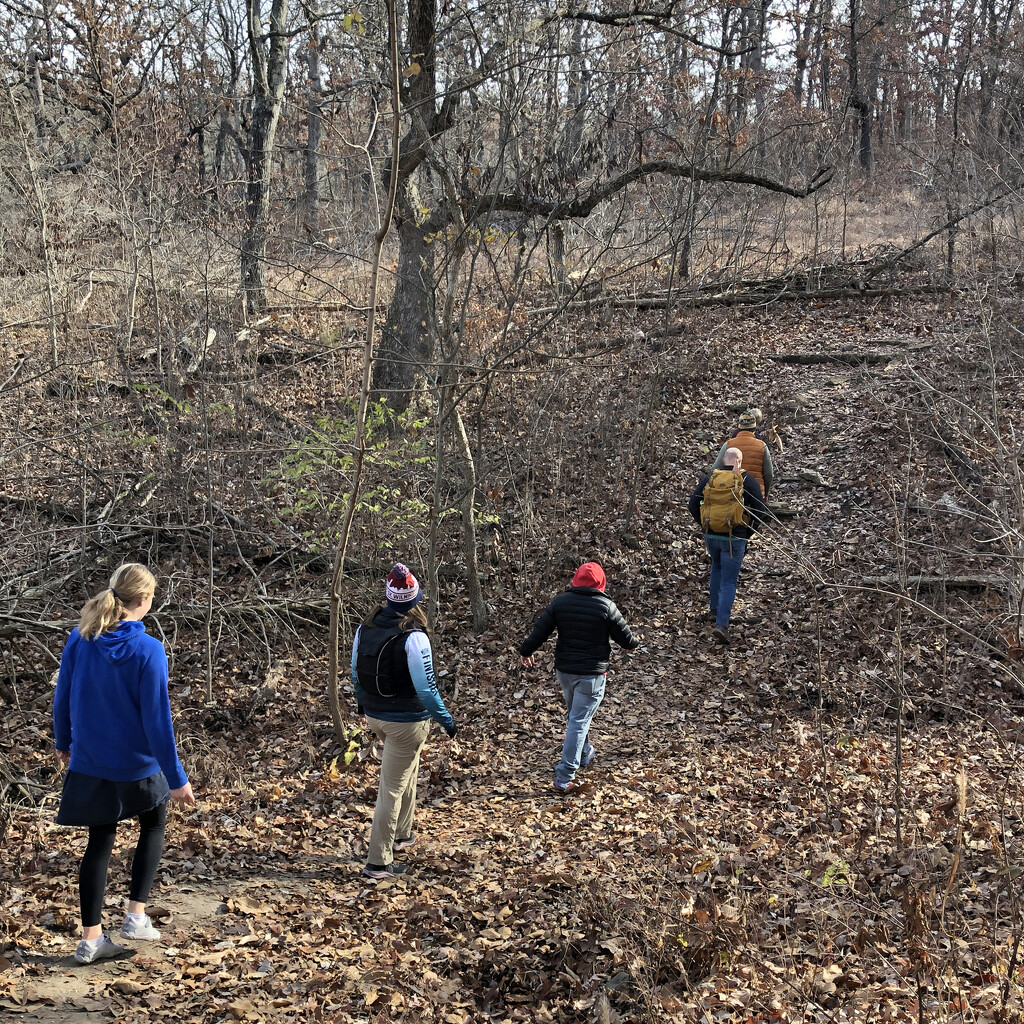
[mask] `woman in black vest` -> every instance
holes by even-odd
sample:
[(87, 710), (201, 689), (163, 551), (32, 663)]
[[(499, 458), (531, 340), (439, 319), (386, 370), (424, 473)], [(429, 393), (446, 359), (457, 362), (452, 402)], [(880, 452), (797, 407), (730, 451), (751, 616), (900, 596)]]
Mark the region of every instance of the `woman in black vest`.
[(360, 714), (366, 714), (371, 731), (383, 742), (379, 789), (363, 875), (377, 880), (405, 874), (406, 866), (394, 863), (394, 850), (411, 847), (416, 842), (412, 831), (420, 753), (429, 733), (431, 719), (437, 721), (451, 739), (456, 736), (456, 726), (437, 689), (426, 616), (418, 605), (422, 594), (418, 581), (404, 564), (397, 563), (385, 583), (386, 604), (374, 607), (355, 633), (352, 656), (352, 677)]

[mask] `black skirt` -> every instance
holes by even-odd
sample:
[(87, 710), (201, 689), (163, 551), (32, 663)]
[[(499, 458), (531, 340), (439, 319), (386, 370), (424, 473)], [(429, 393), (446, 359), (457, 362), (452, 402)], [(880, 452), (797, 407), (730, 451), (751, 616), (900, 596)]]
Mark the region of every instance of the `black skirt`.
[(56, 821), (59, 825), (78, 826), (90, 826), (107, 825), (137, 816), (155, 808), (169, 799), (171, 791), (163, 771), (141, 780), (128, 782), (111, 781), (68, 770), (66, 774)]

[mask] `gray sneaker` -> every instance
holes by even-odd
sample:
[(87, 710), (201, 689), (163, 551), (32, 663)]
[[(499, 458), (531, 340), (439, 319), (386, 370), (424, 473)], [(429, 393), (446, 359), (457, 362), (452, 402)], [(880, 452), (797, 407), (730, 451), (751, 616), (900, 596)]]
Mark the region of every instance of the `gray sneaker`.
[(149, 915), (143, 915), (142, 920), (138, 921), (126, 915), (120, 931), (120, 936), (127, 939), (142, 940), (159, 940), (161, 936), (160, 931), (154, 927)]
[(102, 934), (99, 939), (90, 941), (84, 939), (79, 942), (73, 958), (80, 964), (88, 964), (104, 959), (116, 957), (126, 952), (126, 948), (111, 941), (106, 934)]

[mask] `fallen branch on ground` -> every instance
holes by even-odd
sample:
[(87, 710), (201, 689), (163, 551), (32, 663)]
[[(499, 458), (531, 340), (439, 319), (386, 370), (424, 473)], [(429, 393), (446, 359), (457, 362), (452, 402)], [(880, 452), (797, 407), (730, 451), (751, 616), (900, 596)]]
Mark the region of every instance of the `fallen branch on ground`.
[[(918, 575), (906, 577), (905, 583), (907, 590), (937, 590), (946, 589), (973, 590), (992, 589), (1004, 591), (1011, 587), (1012, 581), (1005, 576), (989, 575), (971, 575), (933, 576)], [(866, 576), (860, 581), (866, 586), (892, 589), (903, 587), (904, 582), (896, 575)]]
[(670, 298), (630, 298), (607, 295), (527, 310), (529, 316), (551, 315), (575, 310), (610, 309), (657, 310), (668, 308), (696, 308), (714, 306), (770, 305), (777, 302), (806, 301), (849, 298), (865, 299), (950, 293), (953, 289), (947, 285), (924, 285), (901, 288), (887, 288), (863, 289), (851, 287), (805, 291), (786, 288), (775, 291), (725, 292), (713, 295), (695, 295), (691, 293), (677, 293)]

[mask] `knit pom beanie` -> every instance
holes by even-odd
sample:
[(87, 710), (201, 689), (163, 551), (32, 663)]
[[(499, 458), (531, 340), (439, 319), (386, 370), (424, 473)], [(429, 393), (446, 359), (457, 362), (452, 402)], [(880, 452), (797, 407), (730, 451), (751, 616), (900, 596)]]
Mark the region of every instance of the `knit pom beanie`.
[(385, 581), (386, 601), (388, 606), (398, 612), (407, 612), (418, 603), (422, 595), (420, 585), (407, 566), (401, 563), (396, 563)]
[(754, 410), (748, 409), (739, 416), (738, 423), (739, 429), (754, 429), (757, 425), (757, 415)]
[(572, 586), (593, 588), (603, 592), (606, 586), (606, 576), (602, 567), (597, 562), (588, 562), (581, 565), (576, 571), (572, 579)]

